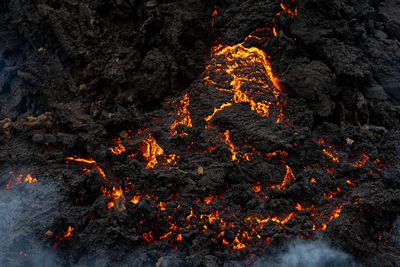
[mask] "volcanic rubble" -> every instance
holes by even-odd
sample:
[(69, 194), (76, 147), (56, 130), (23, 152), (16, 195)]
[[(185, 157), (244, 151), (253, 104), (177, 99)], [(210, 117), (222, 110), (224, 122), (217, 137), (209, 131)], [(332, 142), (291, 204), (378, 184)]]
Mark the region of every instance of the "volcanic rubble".
[(0, 3), (0, 213), (0, 266), (13, 266), (251, 266), (261, 257), (272, 257), (296, 239), (321, 240), (352, 255), (356, 263), (368, 266), (396, 266), (400, 260), (400, 252), (393, 225), (400, 213), (400, 34), (400, 2), (396, 0), (223, 0), (219, 1), (171, 0), (80, 0), (5, 0)]

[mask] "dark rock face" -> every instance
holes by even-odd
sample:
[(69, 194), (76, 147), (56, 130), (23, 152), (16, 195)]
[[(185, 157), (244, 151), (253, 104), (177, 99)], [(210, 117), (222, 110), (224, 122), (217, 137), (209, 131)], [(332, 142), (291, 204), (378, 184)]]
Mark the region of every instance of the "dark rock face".
[(210, 43), (209, 34), (209, 15), (213, 7), (204, 2), (192, 1), (163, 2), (123, 1), (110, 2), (100, 1), (75, 2), (71, 1), (20, 1), (6, 1), (3, 5), (9, 5), (9, 11), (2, 15), (1, 38), (2, 46), (0, 57), (2, 98), (0, 118), (8, 117), (15, 119), (22, 115), (36, 115), (54, 108), (58, 109), (58, 103), (78, 102), (81, 112), (97, 116), (104, 110), (113, 111), (116, 104), (135, 104), (146, 110), (157, 108), (157, 104), (167, 95), (175, 93), (187, 87), (194, 78), (198, 75), (209, 52)]
[[(321, 239), (355, 257), (358, 263), (373, 266), (398, 263), (399, 254), (397, 239), (391, 236), (393, 225), (400, 213), (400, 131), (399, 85), (400, 41), (398, 34), (400, 6), (398, 1), (326, 0), (170, 1), (164, 0), (95, 1), (7, 0), (0, 4), (0, 215), (6, 217), (0, 229), (0, 266), (62, 266), (238, 266), (259, 264), (259, 257), (266, 256), (281, 261), (281, 249), (297, 238), (308, 240)], [(356, 264), (345, 253), (336, 253), (344, 256), (335, 263)], [(319, 261), (335, 264), (334, 256)]]

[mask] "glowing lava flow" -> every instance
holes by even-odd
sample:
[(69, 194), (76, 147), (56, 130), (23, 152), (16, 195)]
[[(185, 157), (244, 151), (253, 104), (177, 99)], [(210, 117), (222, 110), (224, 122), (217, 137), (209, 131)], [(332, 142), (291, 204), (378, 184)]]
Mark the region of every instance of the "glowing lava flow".
[(61, 241), (65, 239), (73, 236), (72, 232), (74, 229), (73, 227), (69, 226), (66, 232), (62, 233), (61, 233), (55, 238)]
[[(227, 247), (234, 251), (244, 249), (253, 245), (268, 244), (275, 234), (284, 234), (299, 214), (306, 214), (311, 223), (306, 230), (325, 230), (329, 222), (340, 215), (341, 209), (348, 201), (339, 198), (343, 191), (337, 186), (335, 191), (319, 193), (324, 203), (318, 207), (312, 204), (307, 208), (300, 203), (289, 206), (278, 213), (265, 210), (255, 213), (241, 205), (225, 207), (214, 204), (224, 199), (224, 194), (209, 194), (193, 198), (175, 193), (168, 197), (154, 194), (137, 189), (129, 177), (124, 181), (115, 181), (107, 178), (105, 173), (91, 157), (82, 158), (74, 155), (66, 160), (84, 164), (83, 172), (89, 172), (93, 169), (97, 170), (108, 184), (100, 190), (110, 199), (106, 206), (110, 209), (115, 207), (118, 199), (124, 201), (126, 196), (130, 205), (138, 205), (142, 200), (151, 203), (154, 208), (154, 214), (141, 214), (136, 224), (138, 232), (145, 242), (152, 243), (162, 240), (168, 241), (174, 249), (185, 238), (190, 231), (198, 233), (206, 232), (214, 244), (221, 247)], [(272, 30), (258, 28), (241, 43), (231, 46), (219, 44), (213, 47), (210, 61), (199, 83), (206, 88), (204, 94), (217, 92), (224, 100), (212, 98), (217, 104), (201, 114), (199, 120), (203, 122), (200, 130), (208, 131), (215, 130), (216, 134), (211, 137), (209, 152), (213, 144), (222, 144), (230, 155), (230, 159), (236, 164), (246, 160), (250, 162), (257, 157), (283, 169), (284, 176), (281, 182), (274, 184), (252, 180), (253, 184), (249, 186), (250, 193), (256, 196), (255, 200), (270, 201), (269, 192), (274, 193), (289, 189), (296, 179), (298, 166), (289, 167), (288, 152), (281, 150), (265, 153), (257, 150), (242, 137), (232, 136), (233, 130), (219, 129), (213, 119), (218, 113), (240, 103), (245, 103), (247, 107), (261, 116), (271, 118), (275, 123), (282, 124), (288, 120), (283, 116), (287, 102), (278, 78), (272, 71), (271, 65), (265, 52), (257, 47), (247, 47), (247, 41), (251, 38), (260, 41), (264, 39), (257, 36), (267, 30), (272, 32), (271, 37), (277, 35), (277, 29), (275, 25)], [(140, 160), (146, 169), (162, 169), (165, 165), (174, 164), (180, 159), (180, 155), (167, 154), (157, 141), (169, 139), (164, 136), (176, 139), (190, 139), (192, 134), (179, 131), (178, 125), (198, 128), (196, 117), (190, 114), (191, 99), (188, 92), (168, 104), (172, 104), (165, 121), (161, 123), (165, 131), (164, 135), (157, 135), (149, 129), (137, 130), (137, 134), (124, 141), (125, 147), (120, 138), (112, 139), (110, 151), (122, 160), (131, 149), (137, 150), (128, 157)], [(319, 138), (316, 144), (330, 164), (337, 166), (347, 163), (355, 167), (361, 167), (369, 161), (369, 157), (361, 151), (361, 159), (354, 162), (344, 161), (333, 145), (329, 144), (324, 138)], [(283, 10), (293, 16), (297, 16), (297, 9), (293, 9), (294, 1), (280, 4)], [(317, 177), (308, 177), (311, 186), (316, 186), (321, 180)], [(212, 27), (218, 14), (218, 7), (215, 7), (212, 20)], [(325, 170), (330, 173), (335, 171), (334, 167), (326, 166)], [(356, 186), (349, 178), (344, 186)], [(233, 141), (242, 141), (239, 147)], [(205, 175), (202, 169), (198, 176)], [(302, 236), (300, 228), (297, 236)], [(197, 141), (192, 138), (191, 145)], [(169, 212), (174, 209), (174, 216)]]
[(149, 134), (146, 139), (144, 139), (142, 145), (141, 143), (141, 148), (143, 156), (144, 157), (146, 162), (145, 167), (148, 168), (154, 168), (158, 162), (157, 158), (161, 156), (164, 158), (165, 164), (167, 164), (175, 162), (175, 160), (179, 158), (178, 156), (174, 154), (170, 154), (168, 155), (164, 154), (164, 150), (159, 146), (154, 137), (150, 134)]
[(21, 173), (17, 174), (13, 172), (15, 171), (9, 171), (9, 174), (12, 176), (8, 181), (5, 187), (6, 190), (9, 190), (12, 184), (19, 185), (17, 184), (26, 183), (34, 183), (38, 181), (37, 178), (33, 177), (32, 174), (34, 172), (29, 172), (29, 173), (25, 175)]
[[(186, 92), (180, 101), (179, 101), (177, 109), (175, 111), (178, 117), (173, 124), (171, 124), (170, 128), (170, 132), (172, 135), (176, 135), (178, 133), (175, 129), (176, 126), (180, 124), (184, 125), (188, 127), (192, 127), (192, 121), (191, 123), (190, 113), (188, 109), (189, 105), (189, 98), (187, 93)], [(181, 135), (188, 135), (185, 133), (181, 133)]]
[[(216, 89), (231, 95), (231, 101), (223, 103), (218, 107), (214, 107), (213, 113), (205, 117), (205, 121), (209, 121), (219, 112), (226, 108), (238, 103), (249, 103), (250, 108), (262, 116), (266, 117), (270, 116), (270, 107), (278, 107), (276, 123), (283, 121), (283, 110), (286, 105), (282, 95), (278, 77), (272, 73), (271, 66), (267, 59), (265, 52), (258, 48), (254, 47), (246, 48), (245, 44), (248, 39), (254, 37), (251, 34), (244, 42), (233, 46), (218, 45), (214, 47), (210, 65), (206, 67), (207, 72), (212, 72), (204, 78), (205, 82), (215, 85)], [(210, 77), (212, 73), (228, 73), (232, 78), (229, 89), (213, 81)], [(262, 100), (255, 100), (256, 98)]]
[[(77, 162), (85, 163), (93, 166), (93, 168), (97, 170), (100, 173), (104, 180), (110, 182), (107, 178), (105, 173), (104, 172), (97, 164), (97, 162), (90, 157), (88, 159), (77, 157), (79, 156), (71, 156), (73, 157), (68, 157), (65, 159)], [(89, 171), (91, 170), (86, 170)], [(67, 162), (68, 164), (68, 161)]]
[(118, 139), (114, 139), (112, 143), (114, 144), (112, 145), (114, 146), (110, 147), (111, 152), (117, 155), (121, 154), (121, 153), (125, 152), (126, 148), (122, 145), (121, 140), (119, 137)]

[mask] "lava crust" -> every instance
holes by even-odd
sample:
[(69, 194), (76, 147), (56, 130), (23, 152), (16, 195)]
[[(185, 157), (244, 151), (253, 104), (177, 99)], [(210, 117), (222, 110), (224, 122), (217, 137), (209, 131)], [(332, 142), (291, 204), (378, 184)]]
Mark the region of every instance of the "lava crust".
[[(0, 215), (5, 218), (1, 225), (0, 265), (7, 266), (257, 266), (263, 258), (279, 259), (280, 252), (300, 239), (306, 242), (324, 242), (353, 256), (348, 265), (395, 266), (400, 260), (400, 251), (394, 224), (400, 213), (400, 86), (400, 4), (394, 0), (250, 0), (196, 1), (160, 0), (100, 1), (5, 0), (0, 5)], [(342, 264), (334, 259), (327, 266)]]

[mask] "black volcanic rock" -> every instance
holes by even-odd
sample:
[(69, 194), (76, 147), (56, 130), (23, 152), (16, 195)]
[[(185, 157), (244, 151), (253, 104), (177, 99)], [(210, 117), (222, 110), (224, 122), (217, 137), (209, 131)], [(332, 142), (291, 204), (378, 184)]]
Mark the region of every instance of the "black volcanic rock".
[[(398, 244), (390, 237), (393, 224), (400, 213), (399, 169), (400, 163), (400, 35), (400, 3), (394, 0), (246, 0), (201, 1), (189, 0), (81, 0), (5, 0), (0, 3), (0, 214), (6, 218), (0, 226), (0, 266), (37, 266), (47, 256), (46, 266), (70, 265), (85, 266), (194, 266), (252, 266), (262, 254), (273, 258), (280, 254), (280, 250), (295, 239), (330, 239), (333, 246), (355, 256), (357, 262), (369, 266), (379, 266), (382, 262), (395, 263), (399, 257)], [(118, 199), (127, 208), (120, 210), (110, 207)], [(282, 88), (273, 82), (274, 74), (278, 75)], [(44, 235), (50, 230), (55, 233), (51, 238)], [(285, 12), (280, 4), (290, 8)]]

